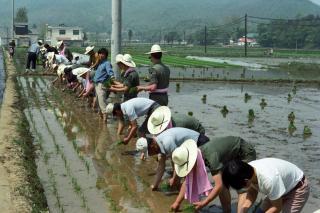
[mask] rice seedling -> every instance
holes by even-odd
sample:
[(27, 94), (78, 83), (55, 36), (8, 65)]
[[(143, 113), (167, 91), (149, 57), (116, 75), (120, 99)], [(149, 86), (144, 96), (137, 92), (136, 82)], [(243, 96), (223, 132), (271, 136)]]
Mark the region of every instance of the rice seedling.
[(305, 125), (304, 127), (303, 134), (305, 136), (311, 136), (312, 135), (312, 131), (311, 131), (310, 127)]
[(255, 114), (253, 109), (249, 109), (248, 114), (248, 121), (251, 122), (255, 119)]
[(245, 93), (244, 100), (245, 104), (246, 103), (251, 99), (251, 96), (247, 93)]
[(290, 93), (289, 92), (287, 99), (287, 100), (289, 104), (292, 100), (292, 97)]
[(297, 129), (295, 125), (294, 126), (294, 121), (290, 121), (290, 123), (288, 127), (288, 130), (290, 135), (294, 133), (296, 130)]
[(296, 85), (294, 85), (292, 91), (293, 94), (296, 95), (297, 89)]
[(195, 205), (189, 204), (187, 204), (187, 206), (186, 204), (182, 210), (182, 212), (191, 212), (189, 213), (193, 212), (191, 213), (196, 212), (196, 210), (194, 206)]
[(292, 113), (288, 114), (288, 121), (292, 122), (290, 121), (294, 122), (295, 118), (295, 116), (294, 112), (290, 112)]
[(225, 119), (226, 117), (226, 116), (229, 112), (229, 110), (228, 110), (226, 105), (224, 105), (222, 109), (220, 111), (222, 114)]
[(266, 101), (264, 100), (266, 99), (261, 99), (260, 105), (261, 109), (264, 109), (267, 105)]

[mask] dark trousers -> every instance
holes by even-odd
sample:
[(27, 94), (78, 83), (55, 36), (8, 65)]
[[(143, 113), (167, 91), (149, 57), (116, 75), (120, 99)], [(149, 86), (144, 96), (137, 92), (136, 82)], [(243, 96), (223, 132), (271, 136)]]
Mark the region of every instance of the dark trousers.
[(26, 68), (29, 69), (30, 69), (30, 63), (32, 63), (32, 69), (36, 69), (36, 64), (37, 54), (32, 52), (28, 52), (27, 63)]

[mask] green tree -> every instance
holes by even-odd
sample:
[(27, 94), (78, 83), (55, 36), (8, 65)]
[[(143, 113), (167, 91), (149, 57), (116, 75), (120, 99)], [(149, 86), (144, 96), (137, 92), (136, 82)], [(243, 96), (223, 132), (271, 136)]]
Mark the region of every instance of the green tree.
[(27, 10), (26, 7), (20, 7), (22, 8), (18, 8), (16, 13), (15, 22), (28, 22)]

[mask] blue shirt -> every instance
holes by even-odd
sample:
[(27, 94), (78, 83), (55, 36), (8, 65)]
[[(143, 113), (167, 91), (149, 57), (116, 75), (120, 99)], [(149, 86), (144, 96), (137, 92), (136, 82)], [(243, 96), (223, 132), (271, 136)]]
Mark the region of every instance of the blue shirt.
[(33, 44), (29, 47), (28, 52), (34, 53), (38, 54), (40, 50), (40, 48), (38, 44), (36, 43)]
[(114, 72), (113, 72), (111, 64), (106, 60), (102, 62), (101, 62), (97, 68), (94, 76), (93, 81), (96, 83), (101, 83), (109, 79), (109, 78), (114, 76)]
[(161, 153), (167, 156), (170, 156), (174, 150), (186, 141), (186, 140), (191, 139), (195, 141), (197, 143), (200, 133), (197, 132), (189, 129), (177, 127), (167, 129), (157, 136), (156, 137), (156, 141), (160, 149)]
[(146, 115), (149, 111), (150, 107), (156, 102), (152, 100), (145, 98), (139, 97), (137, 98), (133, 98), (121, 104), (121, 109), (124, 115), (128, 116), (129, 120), (131, 121), (135, 120), (139, 117)]

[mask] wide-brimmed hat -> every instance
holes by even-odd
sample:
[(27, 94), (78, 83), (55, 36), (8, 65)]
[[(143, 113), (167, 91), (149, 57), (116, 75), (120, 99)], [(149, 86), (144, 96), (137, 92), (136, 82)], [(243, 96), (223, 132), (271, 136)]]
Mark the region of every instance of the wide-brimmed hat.
[(166, 129), (171, 120), (171, 112), (168, 106), (160, 106), (151, 114), (148, 120), (147, 127), (149, 132), (152, 134), (156, 135), (160, 133)]
[(145, 54), (149, 54), (162, 52), (163, 53), (167, 51), (163, 51), (160, 46), (161, 45), (155, 44), (151, 47), (151, 48), (150, 52), (145, 53)]
[(55, 53), (53, 52), (49, 52), (47, 55), (47, 59), (49, 63), (53, 63), (52, 62), (54, 58)]
[(64, 74), (64, 69), (68, 66), (64, 64), (60, 64), (58, 67), (57, 71), (57, 75), (60, 76)]
[(144, 153), (145, 157), (147, 157), (148, 153), (148, 142), (146, 138), (142, 137), (138, 139), (136, 143), (136, 150), (142, 153)]
[(83, 67), (80, 67), (72, 70), (73, 75), (76, 75), (77, 77), (81, 77), (81, 76), (86, 73), (91, 69)]
[(39, 42), (42, 46), (43, 43), (43, 40), (38, 40), (38, 44)]
[(119, 63), (120, 62), (128, 66), (129, 67), (135, 68), (136, 66), (136, 65), (133, 60), (131, 55), (129, 54), (123, 54), (125, 55), (118, 54), (116, 57), (116, 63)]
[(106, 113), (108, 114), (112, 114), (113, 113), (114, 105), (113, 103), (109, 103), (106, 107)]
[(194, 166), (196, 162), (198, 151), (197, 145), (195, 141), (191, 139), (188, 139), (181, 145), (173, 151), (172, 156), (172, 161), (174, 162), (174, 166), (176, 173), (179, 177), (183, 177), (187, 176)]
[(58, 49), (60, 48), (63, 43), (63, 40), (60, 41), (56, 43), (58, 44), (56, 45)]
[(86, 54), (86, 55), (96, 47), (93, 46), (88, 46), (88, 48), (87, 46), (84, 54)]

